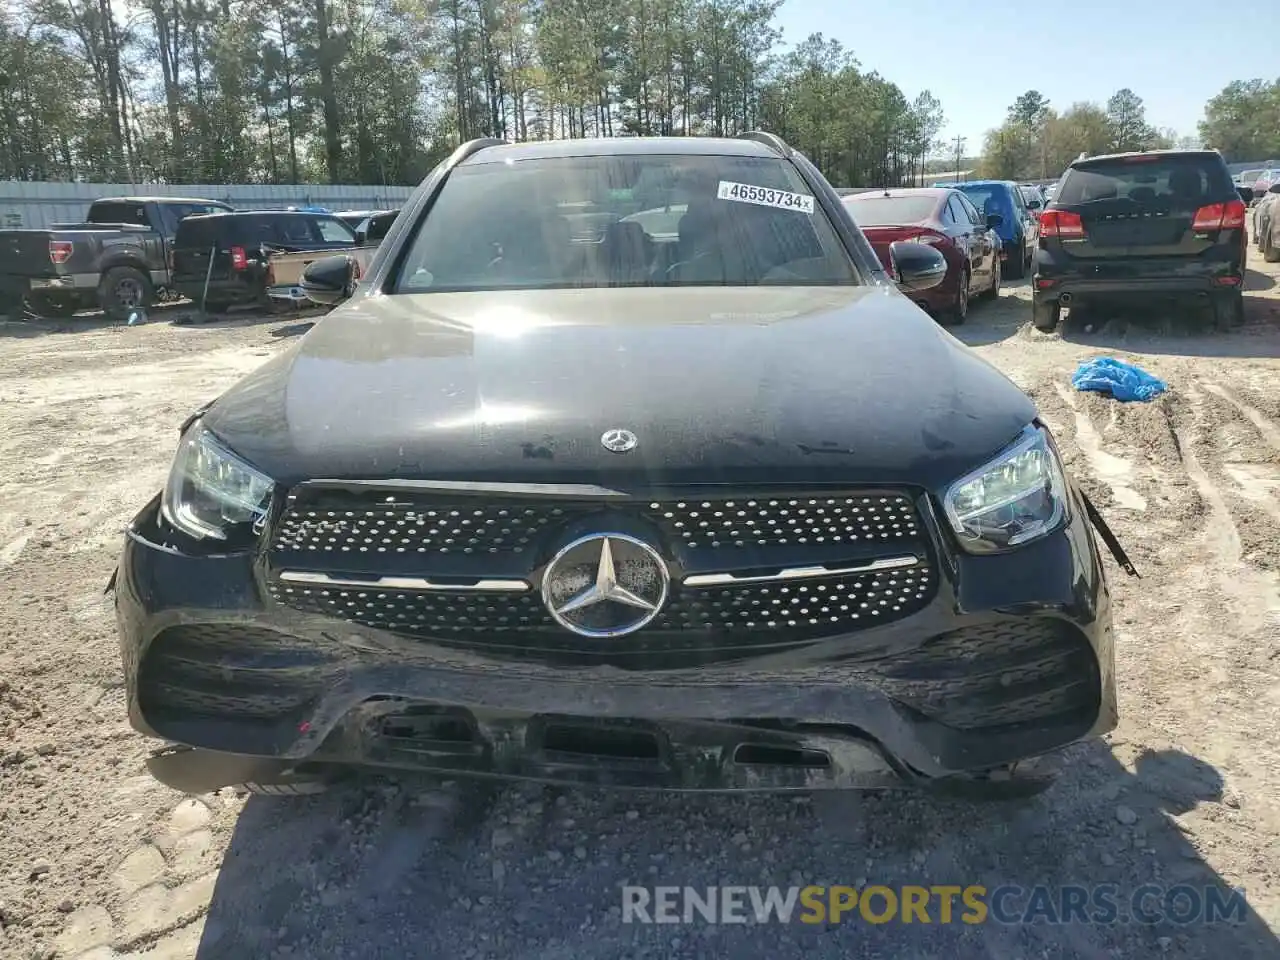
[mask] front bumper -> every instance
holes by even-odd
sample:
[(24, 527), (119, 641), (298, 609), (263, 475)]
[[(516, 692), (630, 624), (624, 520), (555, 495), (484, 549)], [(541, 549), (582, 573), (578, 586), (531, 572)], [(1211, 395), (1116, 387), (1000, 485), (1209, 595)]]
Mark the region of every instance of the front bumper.
[(130, 526), (115, 583), (130, 721), (147, 735), (213, 751), (299, 763), (322, 762), (579, 783), (683, 789), (800, 789), (883, 786), (990, 770), (1042, 755), (1115, 726), (1116, 718), (1109, 598), (1096, 548), (1080, 509), (1065, 529), (1013, 554), (945, 557), (936, 593), (924, 608), (902, 620), (754, 656), (675, 669), (566, 665), (471, 651), (282, 605), (272, 597), (260, 553), (194, 557), (165, 542), (153, 500)]

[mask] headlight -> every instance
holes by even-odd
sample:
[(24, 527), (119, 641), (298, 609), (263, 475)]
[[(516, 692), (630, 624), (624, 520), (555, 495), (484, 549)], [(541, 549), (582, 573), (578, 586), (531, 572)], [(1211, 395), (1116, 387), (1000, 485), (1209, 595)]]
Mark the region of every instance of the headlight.
[(953, 484), (945, 495), (944, 510), (963, 547), (972, 552), (981, 552), (1013, 547), (1028, 542), (1051, 532), (1059, 526), (1066, 512), (1066, 485), (1061, 465), (1045, 430), (1032, 425), (1027, 427), (1015, 443), (990, 463)]
[(274, 485), (272, 480), (246, 463), (231, 452), (197, 421), (182, 437), (162, 499), (162, 514), (169, 523), (182, 532), (197, 539), (211, 538), (225, 540), (236, 529), (248, 530), (266, 517)]

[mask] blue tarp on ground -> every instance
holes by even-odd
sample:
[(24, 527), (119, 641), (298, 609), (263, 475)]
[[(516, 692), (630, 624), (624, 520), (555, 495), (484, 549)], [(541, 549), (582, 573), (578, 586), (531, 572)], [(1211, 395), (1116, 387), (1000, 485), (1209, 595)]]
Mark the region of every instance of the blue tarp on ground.
[(1117, 400), (1124, 402), (1135, 401), (1149, 401), (1167, 390), (1165, 382), (1136, 366), (1106, 356), (1081, 363), (1072, 378), (1072, 384), (1077, 390), (1107, 393)]

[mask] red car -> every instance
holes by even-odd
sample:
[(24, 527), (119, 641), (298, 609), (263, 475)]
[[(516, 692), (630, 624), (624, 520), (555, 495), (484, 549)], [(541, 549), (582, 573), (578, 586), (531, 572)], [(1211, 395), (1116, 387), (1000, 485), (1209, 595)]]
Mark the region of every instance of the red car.
[(1000, 241), (992, 228), (1000, 223), (998, 215), (984, 218), (961, 191), (945, 188), (903, 188), (872, 191), (845, 196), (842, 200), (886, 269), (890, 269), (890, 245), (897, 241), (914, 241), (932, 245), (943, 254), (948, 266), (947, 276), (940, 285), (913, 295), (917, 304), (944, 322), (959, 324), (966, 319), (971, 298), (977, 296), (996, 297), (1001, 286)]

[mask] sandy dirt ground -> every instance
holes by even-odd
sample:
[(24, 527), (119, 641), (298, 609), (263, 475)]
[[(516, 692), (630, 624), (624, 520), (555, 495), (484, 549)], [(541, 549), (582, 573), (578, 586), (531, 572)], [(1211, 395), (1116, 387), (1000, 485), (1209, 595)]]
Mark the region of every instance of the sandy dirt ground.
[[(1246, 328), (1228, 335), (1200, 333), (1168, 318), (1078, 317), (1053, 336), (1030, 330), (1027, 284), (1012, 285), (954, 331), (1030, 393), (1055, 431), (1069, 466), (1111, 522), (1143, 576), (1133, 580), (1107, 561), (1116, 599), (1121, 726), (1103, 742), (1072, 749), (1063, 781), (1031, 803), (989, 806), (895, 796), (705, 797), (564, 792), (529, 786), (367, 784), (295, 801), (245, 797), (230, 791), (189, 799), (152, 782), (142, 764), (151, 746), (126, 725), (113, 613), (103, 595), (128, 519), (161, 486), (183, 416), (296, 339), (303, 329), (292, 320), (173, 326), (161, 310), (144, 326), (0, 325), (0, 958), (440, 958), (838, 957), (989, 958), (1280, 957), (1280, 269), (1251, 263)], [(967, 924), (717, 925), (641, 925), (621, 922), (621, 885), (800, 884), (1115, 884), (1122, 896), (1143, 884), (1243, 887), (1251, 908), (1243, 923)], [(1155, 403), (1123, 405), (1069, 388), (1075, 364), (1097, 354), (1133, 360), (1167, 380), (1171, 391)]]

